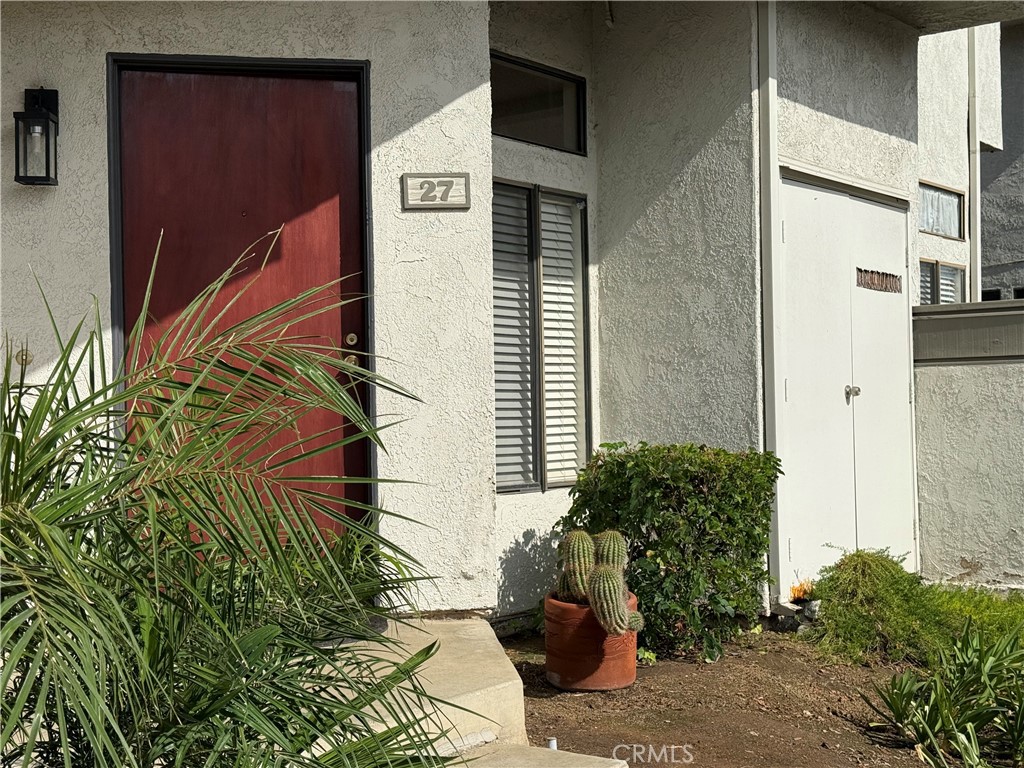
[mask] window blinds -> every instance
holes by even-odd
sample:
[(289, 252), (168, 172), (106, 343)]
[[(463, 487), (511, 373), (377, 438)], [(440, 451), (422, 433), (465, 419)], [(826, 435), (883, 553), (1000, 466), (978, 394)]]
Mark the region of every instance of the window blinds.
[(965, 269), (956, 266), (927, 261), (920, 261), (920, 304), (936, 304), (959, 303), (964, 301), (964, 289)]
[(920, 267), (920, 304), (933, 304), (934, 287), (933, 286), (934, 264), (930, 262), (921, 262)]
[(493, 257), (496, 433), (496, 467), (498, 487), (526, 486), (537, 482), (534, 447), (533, 335), (530, 300), (529, 215), (527, 192), (496, 187), (493, 199)]
[(963, 280), (964, 270), (951, 266), (943, 265), (939, 265), (939, 303), (943, 304), (950, 303), (960, 303), (963, 299)]
[(549, 483), (572, 482), (583, 461), (583, 337), (579, 211), (574, 200), (544, 197), (541, 201), (541, 239), (544, 397), (546, 470)]
[(496, 473), (498, 489), (523, 489), (546, 484), (573, 483), (578, 468), (584, 463), (586, 447), (585, 386), (581, 213), (576, 199), (496, 185), (493, 202), (494, 315), (496, 434)]

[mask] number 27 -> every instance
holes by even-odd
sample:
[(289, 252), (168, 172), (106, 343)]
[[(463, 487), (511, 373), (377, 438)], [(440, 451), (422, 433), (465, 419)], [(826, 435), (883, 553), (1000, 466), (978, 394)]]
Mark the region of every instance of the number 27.
[(421, 191), (420, 202), (438, 202), (438, 197), (436, 191), (439, 186), (442, 190), (440, 196), (440, 202), (447, 202), (455, 182), (451, 179), (435, 181), (425, 180), (421, 181), (419, 187)]

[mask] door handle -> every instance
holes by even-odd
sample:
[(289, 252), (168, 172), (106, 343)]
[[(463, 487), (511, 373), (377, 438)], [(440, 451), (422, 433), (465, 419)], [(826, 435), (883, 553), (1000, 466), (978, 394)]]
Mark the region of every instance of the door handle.
[(846, 385), (845, 390), (844, 389), (846, 401), (849, 404), (852, 398), (861, 395), (861, 388), (858, 386)]

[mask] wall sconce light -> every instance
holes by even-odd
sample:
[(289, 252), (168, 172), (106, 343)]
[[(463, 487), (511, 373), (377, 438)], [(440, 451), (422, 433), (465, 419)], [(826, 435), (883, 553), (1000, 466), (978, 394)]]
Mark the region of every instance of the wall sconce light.
[(24, 90), (24, 112), (14, 112), (15, 126), (15, 182), (27, 185), (57, 185), (58, 90), (38, 88)]

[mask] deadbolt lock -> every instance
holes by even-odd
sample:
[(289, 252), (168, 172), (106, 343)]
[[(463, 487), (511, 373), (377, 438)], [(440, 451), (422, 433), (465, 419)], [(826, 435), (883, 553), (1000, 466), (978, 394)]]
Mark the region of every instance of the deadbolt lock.
[(358, 343), (358, 336), (354, 333), (348, 333), (345, 337), (345, 342), (347, 346), (353, 346)]

